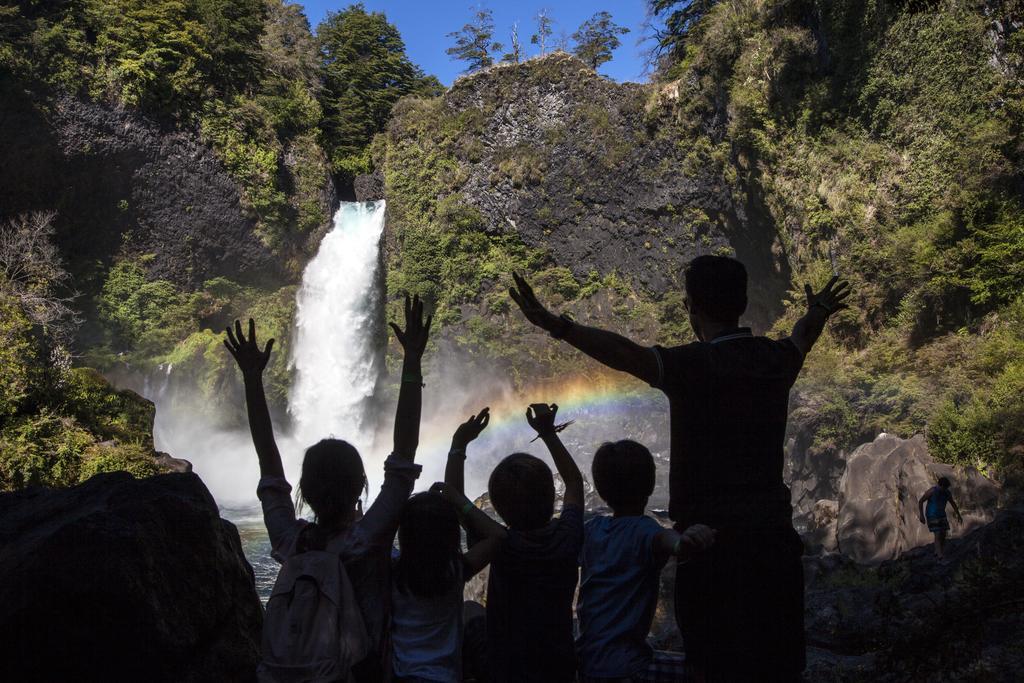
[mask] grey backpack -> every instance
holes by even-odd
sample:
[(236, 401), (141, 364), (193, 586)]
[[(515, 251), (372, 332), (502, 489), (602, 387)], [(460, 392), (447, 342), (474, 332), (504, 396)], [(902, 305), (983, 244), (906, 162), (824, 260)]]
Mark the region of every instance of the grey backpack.
[(262, 636), (262, 659), (257, 676), (260, 683), (333, 683), (350, 680), (350, 670), (371, 651), (370, 640), (350, 581), (336, 546), (345, 539), (339, 539), (322, 551), (307, 551), (288, 558), (280, 571), (267, 604)]

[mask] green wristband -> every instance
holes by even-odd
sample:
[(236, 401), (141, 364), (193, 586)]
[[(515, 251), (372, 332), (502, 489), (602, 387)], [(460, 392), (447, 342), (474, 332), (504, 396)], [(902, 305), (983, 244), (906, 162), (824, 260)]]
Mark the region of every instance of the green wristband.
[(461, 514), (466, 517), (475, 506), (472, 501), (467, 501), (461, 509)]

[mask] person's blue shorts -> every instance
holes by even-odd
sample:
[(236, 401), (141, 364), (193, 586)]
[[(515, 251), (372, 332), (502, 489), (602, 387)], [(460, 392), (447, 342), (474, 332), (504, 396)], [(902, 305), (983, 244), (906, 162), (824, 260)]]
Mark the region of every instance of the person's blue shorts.
[(948, 521), (947, 517), (943, 516), (941, 517), (928, 517), (927, 522), (928, 528), (930, 532), (937, 533), (944, 531), (948, 531), (950, 527)]

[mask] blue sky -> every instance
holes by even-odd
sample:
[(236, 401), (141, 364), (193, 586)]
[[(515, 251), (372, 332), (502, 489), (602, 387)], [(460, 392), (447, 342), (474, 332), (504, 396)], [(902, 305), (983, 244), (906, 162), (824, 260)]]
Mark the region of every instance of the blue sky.
[[(637, 45), (637, 41), (649, 33), (644, 27), (647, 19), (647, 0), (612, 0), (598, 4), (576, 0), (560, 0), (556, 2), (500, 2), (496, 0), (483, 5), (493, 11), (497, 41), (509, 45), (509, 30), (514, 21), (518, 21), (520, 39), (530, 56), (536, 52), (536, 47), (529, 44), (529, 38), (535, 29), (533, 18), (543, 6), (556, 21), (554, 28), (556, 39), (562, 30), (569, 37), (587, 19), (600, 10), (609, 11), (616, 23), (630, 29), (631, 33), (622, 37), (622, 44), (614, 54), (613, 60), (600, 68), (601, 73), (619, 81), (646, 81), (644, 73), (645, 54), (650, 44)], [(363, 0), (367, 10), (384, 12), (389, 20), (398, 27), (405, 42), (410, 58), (428, 73), (435, 75), (446, 85), (450, 85), (463, 69), (463, 65), (450, 59), (445, 50), (453, 43), (447, 34), (460, 28), (469, 21), (476, 3), (472, 0), (394, 0), (387, 2)], [(314, 29), (328, 12), (342, 9), (353, 3), (343, 0), (309, 0), (301, 2)]]

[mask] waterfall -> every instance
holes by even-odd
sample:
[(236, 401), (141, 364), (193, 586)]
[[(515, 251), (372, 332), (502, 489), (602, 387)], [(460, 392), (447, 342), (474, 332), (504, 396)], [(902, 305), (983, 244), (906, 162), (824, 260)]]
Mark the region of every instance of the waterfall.
[(377, 285), (379, 245), (384, 223), (385, 202), (343, 202), (335, 215), (332, 230), (325, 236), (315, 257), (306, 267), (298, 294), (291, 362), (295, 370), (295, 381), (289, 397), (289, 411), (294, 421), (296, 439), (307, 446), (330, 435), (352, 441), (357, 447), (370, 444), (360, 437), (371, 431), (365, 425), (365, 405), (375, 388), (378, 372), (375, 361), (373, 319), (380, 303)]

